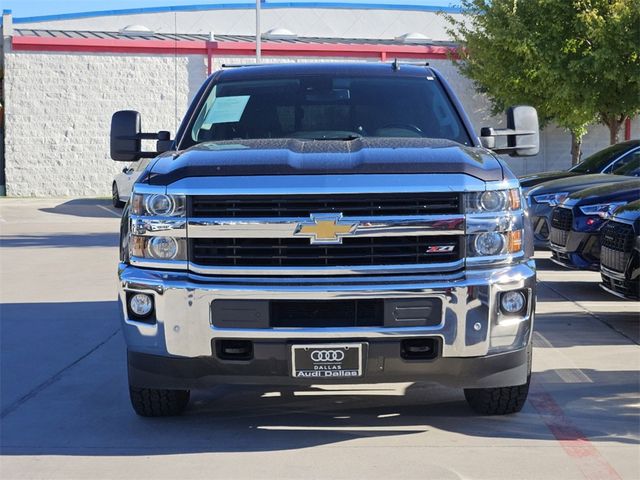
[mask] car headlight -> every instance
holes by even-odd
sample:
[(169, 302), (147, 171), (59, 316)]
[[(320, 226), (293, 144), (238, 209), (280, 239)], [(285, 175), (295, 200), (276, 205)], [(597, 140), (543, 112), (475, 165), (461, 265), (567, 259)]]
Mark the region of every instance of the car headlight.
[(505, 232), (485, 232), (469, 236), (468, 250), (471, 256), (492, 256), (519, 253), (522, 249), (522, 244), (523, 234), (522, 230), (514, 230)]
[(160, 260), (186, 260), (186, 240), (183, 238), (177, 238), (166, 236), (145, 236), (133, 235), (131, 241), (131, 256), (141, 258)]
[(470, 192), (465, 195), (465, 209), (466, 213), (487, 213), (517, 210), (521, 208), (521, 195), (519, 189), (513, 189), (509, 190), (490, 190), (482, 192)]
[(579, 207), (582, 213), (586, 215), (597, 215), (603, 218), (607, 218), (612, 215), (616, 208), (627, 204), (629, 202), (612, 202), (614, 203), (599, 204), (584, 206)]
[(536, 203), (543, 204), (558, 204), (568, 196), (568, 192), (561, 192), (557, 193), (553, 193), (540, 195), (534, 195), (533, 198)]
[(186, 216), (186, 197), (183, 195), (159, 194), (146, 194), (134, 193), (131, 202), (131, 210), (133, 215), (148, 216), (157, 216), (180, 217)]

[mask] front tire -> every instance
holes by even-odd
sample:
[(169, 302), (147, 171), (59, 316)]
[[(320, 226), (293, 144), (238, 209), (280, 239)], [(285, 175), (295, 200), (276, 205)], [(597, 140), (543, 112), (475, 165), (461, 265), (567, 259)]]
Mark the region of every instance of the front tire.
[(190, 390), (173, 390), (159, 389), (141, 388), (130, 386), (129, 388), (132, 407), (137, 414), (144, 417), (158, 417), (177, 416), (184, 412), (189, 402), (190, 394)]
[(122, 202), (120, 199), (118, 190), (117, 185), (114, 181), (112, 187), (112, 203), (115, 208), (123, 208), (126, 202)]
[(530, 383), (530, 375), (524, 385), (491, 388), (469, 389), (464, 390), (465, 397), (470, 407), (477, 413), (485, 415), (501, 415), (517, 413), (522, 409), (527, 399)]

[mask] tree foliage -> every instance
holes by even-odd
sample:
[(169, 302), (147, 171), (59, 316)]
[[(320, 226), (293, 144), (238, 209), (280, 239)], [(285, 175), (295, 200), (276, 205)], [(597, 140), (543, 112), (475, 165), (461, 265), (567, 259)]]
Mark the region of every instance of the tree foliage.
[(595, 121), (616, 118), (619, 126), (626, 116), (640, 112), (640, 0), (462, 0), (463, 18), (459, 20), (447, 15), (450, 26), (449, 32), (459, 45), (456, 63), (462, 73), (474, 81), (479, 91), (485, 93), (491, 102), (493, 112), (497, 113), (512, 104), (530, 104), (537, 108), (543, 126), (551, 121), (572, 132), (572, 156), (575, 163), (579, 158), (581, 140), (589, 124)]

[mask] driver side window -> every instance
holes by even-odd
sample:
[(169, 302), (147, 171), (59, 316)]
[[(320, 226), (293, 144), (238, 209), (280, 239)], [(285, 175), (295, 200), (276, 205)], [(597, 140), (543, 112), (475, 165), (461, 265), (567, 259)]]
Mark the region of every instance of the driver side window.
[(627, 153), (617, 160), (611, 165), (605, 169), (602, 173), (606, 173), (609, 174), (613, 173), (615, 174), (617, 170), (624, 170), (624, 167), (630, 163), (630, 162), (637, 161), (640, 156), (640, 149), (636, 149)]

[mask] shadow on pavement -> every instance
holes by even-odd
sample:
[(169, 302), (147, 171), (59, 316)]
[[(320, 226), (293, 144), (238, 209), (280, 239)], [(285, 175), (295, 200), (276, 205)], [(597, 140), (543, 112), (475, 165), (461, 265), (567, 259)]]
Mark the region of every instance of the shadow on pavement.
[[(92, 392), (94, 381), (85, 386), (76, 378), (77, 389), (68, 392), (77, 406), (71, 415), (62, 415), (57, 404), (50, 405), (46, 420), (40, 417), (37, 430), (26, 424), (19, 430), (14, 422), (8, 421), (3, 436), (3, 453), (15, 455), (158, 455), (215, 452), (256, 452), (294, 450), (322, 445), (334, 445), (354, 439), (396, 437), (440, 431), (491, 440), (504, 439), (553, 440), (553, 436), (529, 403), (520, 414), (501, 417), (484, 417), (473, 414), (462, 400), (460, 392), (419, 384), (412, 385), (401, 396), (385, 391), (367, 395), (352, 391), (305, 388), (291, 389), (222, 386), (207, 392), (195, 392), (187, 414), (177, 418), (147, 419), (136, 417), (130, 409), (120, 381), (109, 385), (108, 391)], [(589, 438), (617, 444), (638, 444), (636, 410), (638, 383), (637, 371), (605, 372), (586, 370), (593, 383), (545, 385), (543, 395), (549, 393), (555, 398), (555, 415), (561, 415), (563, 424), (576, 425), (574, 439), (583, 441), (583, 433)], [(117, 397), (117, 402), (105, 410), (105, 401), (96, 401), (96, 394), (109, 398)], [(419, 437), (418, 444), (424, 444), (428, 437)], [(534, 386), (532, 396), (538, 395)], [(28, 418), (30, 424), (37, 419)]]
[[(582, 312), (560, 313), (556, 312), (550, 313), (537, 313), (534, 337), (534, 346), (538, 348), (566, 348), (580, 346), (608, 346), (627, 345), (633, 342), (637, 344), (640, 338), (640, 315), (630, 309), (629, 311), (606, 312), (595, 312), (594, 316), (608, 327), (624, 336), (617, 335), (602, 329), (585, 328), (594, 320), (592, 316)], [(545, 338), (544, 342), (536, 341), (536, 333), (542, 333)]]
[(119, 217), (123, 211), (113, 208), (110, 200), (91, 198), (81, 198), (67, 201), (52, 208), (41, 208), (40, 212), (63, 215), (68, 215), (80, 217), (103, 218), (112, 218)]
[(580, 281), (576, 279), (552, 281), (546, 280), (537, 282), (541, 288), (550, 288), (554, 293), (554, 295), (544, 295), (544, 302), (551, 302), (558, 301), (563, 302), (568, 301), (566, 297), (575, 302), (592, 301), (619, 302), (622, 300), (600, 288), (600, 278), (594, 276), (593, 281)]
[(7, 248), (26, 248), (30, 247), (45, 248), (52, 248), (65, 247), (69, 248), (82, 247), (117, 247), (119, 243), (119, 232), (93, 233), (69, 234), (54, 234), (46, 235), (40, 234), (18, 235), (6, 235), (0, 238), (0, 246)]
[[(489, 440), (505, 439), (552, 440), (553, 436), (534, 408), (529, 403), (520, 414), (501, 417), (485, 417), (474, 414), (463, 399), (462, 391), (424, 383), (309, 387), (220, 386), (211, 390), (193, 392), (192, 403), (184, 416), (174, 418), (146, 419), (135, 416), (129, 404), (126, 375), (125, 348), (120, 335), (115, 335), (117, 302), (87, 302), (81, 303), (10, 304), (2, 306), (2, 395), (4, 412), (0, 434), (1, 453), (7, 455), (134, 456), (216, 452), (254, 452), (293, 450), (321, 445), (333, 445), (359, 438), (380, 439), (418, 435), (414, 441), (423, 444), (445, 438), (450, 443), (454, 437), (442, 436), (446, 432)], [(637, 444), (637, 393), (639, 388), (637, 370), (624, 371), (584, 370), (586, 383), (563, 383), (556, 381), (562, 370), (552, 370), (535, 374), (534, 395), (538, 384), (552, 395), (563, 414), (589, 437), (617, 444)]]

